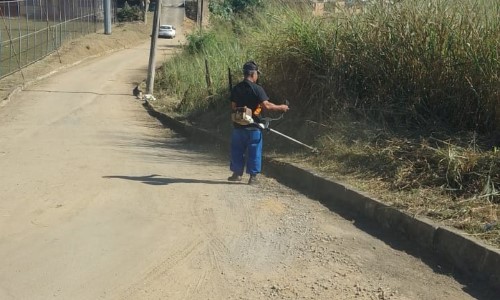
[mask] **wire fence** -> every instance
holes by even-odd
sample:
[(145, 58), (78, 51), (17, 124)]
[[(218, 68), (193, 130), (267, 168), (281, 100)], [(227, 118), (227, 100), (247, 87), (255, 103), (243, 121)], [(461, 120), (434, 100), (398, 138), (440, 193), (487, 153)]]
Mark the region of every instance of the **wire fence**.
[[(103, 27), (104, 17), (103, 0), (0, 0), (0, 79), (16, 72), (56, 51), (66, 41), (96, 32)], [(112, 15), (116, 16), (116, 1), (112, 1)]]

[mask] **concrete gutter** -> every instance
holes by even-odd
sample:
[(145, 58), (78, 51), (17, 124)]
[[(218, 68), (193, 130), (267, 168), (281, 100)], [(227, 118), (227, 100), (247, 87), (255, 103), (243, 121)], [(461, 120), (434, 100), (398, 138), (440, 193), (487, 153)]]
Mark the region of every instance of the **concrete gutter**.
[[(486, 283), (493, 288), (500, 291), (500, 251), (454, 229), (436, 224), (430, 220), (410, 215), (370, 197), (344, 184), (333, 181), (297, 165), (270, 158), (264, 157), (266, 175), (274, 178), (283, 184), (307, 195), (331, 208), (337, 208), (355, 213), (361, 219), (376, 223), (383, 229), (406, 239), (425, 253), (439, 259), (452, 268), (454, 272), (471, 279)], [(156, 110), (153, 105), (146, 101), (144, 106), (150, 115), (156, 118), (166, 126), (182, 134), (188, 138), (213, 144), (214, 141), (229, 148), (229, 140), (202, 129), (184, 123)]]

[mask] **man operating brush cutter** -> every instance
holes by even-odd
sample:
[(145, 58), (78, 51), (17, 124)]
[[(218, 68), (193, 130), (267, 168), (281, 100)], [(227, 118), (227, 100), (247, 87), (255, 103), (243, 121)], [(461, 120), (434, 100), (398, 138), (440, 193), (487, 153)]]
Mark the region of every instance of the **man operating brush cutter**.
[(248, 183), (253, 185), (258, 183), (257, 175), (261, 173), (263, 137), (261, 129), (266, 127), (260, 123), (259, 117), (262, 111), (274, 111), (287, 112), (289, 108), (288, 105), (277, 105), (269, 101), (269, 98), (264, 90), (257, 82), (260, 72), (257, 64), (253, 61), (249, 61), (243, 65), (243, 71), (244, 79), (231, 89), (231, 115), (233, 123), (233, 129), (231, 137), (231, 151), (230, 170), (234, 173), (227, 179), (230, 181), (241, 181), (246, 164), (246, 171), (250, 176)]

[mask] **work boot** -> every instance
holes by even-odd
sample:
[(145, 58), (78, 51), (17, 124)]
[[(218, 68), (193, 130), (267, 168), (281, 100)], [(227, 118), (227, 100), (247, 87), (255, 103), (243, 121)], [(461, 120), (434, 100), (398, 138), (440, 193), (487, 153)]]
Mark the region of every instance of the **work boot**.
[(252, 175), (251, 174), (248, 182), (249, 185), (256, 185), (260, 182), (259, 181), (256, 174)]
[(233, 182), (240, 181), (242, 180), (242, 176), (239, 175), (235, 173), (234, 173), (226, 180), (231, 181), (235, 181)]

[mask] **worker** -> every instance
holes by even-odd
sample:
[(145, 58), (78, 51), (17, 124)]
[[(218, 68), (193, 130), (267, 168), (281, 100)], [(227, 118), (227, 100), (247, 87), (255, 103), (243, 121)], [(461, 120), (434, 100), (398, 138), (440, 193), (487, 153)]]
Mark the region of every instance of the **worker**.
[(233, 128), (231, 135), (231, 148), (230, 169), (233, 173), (227, 180), (238, 182), (242, 180), (242, 176), (246, 165), (246, 173), (250, 175), (248, 184), (253, 185), (258, 183), (257, 175), (261, 173), (262, 150), (263, 144), (261, 127), (258, 126), (259, 121), (259, 117), (262, 111), (272, 111), (287, 112), (289, 108), (288, 105), (277, 105), (269, 101), (269, 98), (263, 88), (257, 82), (258, 78), (261, 73), (257, 64), (253, 61), (248, 61), (243, 66), (243, 71), (244, 79), (231, 89), (231, 105)]

